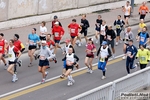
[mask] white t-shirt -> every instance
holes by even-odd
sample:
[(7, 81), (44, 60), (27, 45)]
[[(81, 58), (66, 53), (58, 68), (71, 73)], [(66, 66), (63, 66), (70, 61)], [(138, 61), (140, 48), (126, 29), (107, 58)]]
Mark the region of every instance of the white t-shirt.
[(125, 4), (125, 14), (126, 16), (130, 15), (130, 12), (131, 6), (126, 6)]
[(44, 25), (44, 27), (40, 26), (40, 30), (41, 34), (40, 36), (45, 36), (46, 31), (47, 33), (47, 29)]

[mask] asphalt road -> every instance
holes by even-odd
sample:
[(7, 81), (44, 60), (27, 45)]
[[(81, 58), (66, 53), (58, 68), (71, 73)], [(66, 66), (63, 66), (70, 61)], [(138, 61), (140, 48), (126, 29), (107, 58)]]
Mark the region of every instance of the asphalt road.
[[(107, 67), (108, 69), (106, 75), (107, 78), (105, 80), (101, 80), (102, 72), (98, 70), (96, 66), (93, 68), (95, 69), (93, 74), (90, 74), (86, 73), (86, 69), (73, 75), (75, 80), (76, 81), (74, 85), (70, 87), (67, 86), (67, 80), (65, 80), (57, 79), (49, 82), (42, 85), (39, 85), (29, 89), (26, 91), (19, 92), (19, 93), (7, 96), (4, 98), (0, 98), (0, 100), (10, 100), (8, 99), (17, 100), (65, 100), (69, 98), (77, 95), (84, 92), (114, 80), (124, 76), (128, 74), (127, 73), (125, 67), (125, 60), (120, 59), (122, 58), (118, 58), (111, 61)], [(40, 73), (38, 71), (38, 61), (34, 61), (34, 66), (29, 68), (30, 67), (27, 67), (29, 63), (29, 58), (27, 54), (24, 54), (20, 57), (23, 61), (23, 66), (20, 68), (18, 68), (18, 76), (19, 80), (15, 83), (11, 83), (12, 76), (7, 72), (2, 68), (4, 68), (2, 63), (1, 62), (0, 69), (0, 95), (28, 86), (41, 81), (42, 78)], [(58, 62), (56, 65), (53, 61), (50, 65), (51, 67), (49, 71), (48, 79), (60, 75), (62, 71), (62, 67), (63, 63), (61, 59), (63, 58), (63, 54), (62, 56), (60, 49), (57, 55)], [(85, 44), (81, 47), (75, 47), (76, 53), (79, 57), (80, 59), (79, 64), (80, 62), (80, 68), (85, 67), (84, 63), (85, 53)], [(118, 56), (122, 54), (122, 52), (123, 44), (119, 44), (119, 46), (115, 46), (116, 52), (115, 56)], [(133, 25), (132, 30), (135, 36), (137, 33), (138, 26), (134, 26)], [(134, 44), (138, 47), (138, 43), (135, 40)], [(94, 59), (93, 63), (97, 63), (97, 59)], [(150, 25), (150, 23), (147, 23), (148, 28)], [(100, 46), (96, 44), (97, 48)]]

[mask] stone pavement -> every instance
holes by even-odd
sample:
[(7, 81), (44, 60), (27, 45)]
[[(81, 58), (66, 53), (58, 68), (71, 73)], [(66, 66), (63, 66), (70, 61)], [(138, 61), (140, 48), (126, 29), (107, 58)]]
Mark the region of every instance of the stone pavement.
[[(105, 20), (106, 20), (107, 25), (113, 25), (114, 20), (118, 19), (117, 18), (117, 15), (122, 15), (122, 19), (123, 17), (124, 16), (122, 11), (121, 8), (117, 8), (119, 9), (113, 9), (106, 12), (107, 11), (94, 12), (96, 13), (88, 14), (87, 17), (88, 21), (89, 19), (90, 27), (88, 32), (88, 36), (91, 36), (95, 34), (95, 21), (97, 17), (99, 14), (102, 15), (102, 19)], [(37, 34), (39, 34), (39, 30), (40, 24), (35, 24), (37, 25), (32, 25), (24, 27), (16, 28), (15, 29), (1, 30), (0, 32), (3, 32), (5, 35), (5, 39), (9, 40), (9, 39), (13, 38), (13, 34), (17, 34), (16, 33), (20, 35), (20, 40), (25, 44), (27, 41), (27, 36), (30, 32), (31, 33), (32, 28), (37, 28)], [(70, 23), (73, 18), (77, 19), (77, 23), (81, 24), (80, 23), (81, 16), (76, 16), (78, 17), (69, 18), (61, 20), (59, 21), (62, 23), (63, 27), (65, 30), (65, 36), (64, 34), (62, 41), (61, 41), (62, 43), (65, 39), (70, 38), (70, 35), (69, 35), (67, 27), (69, 23)], [(140, 5), (137, 5), (134, 9), (133, 18), (132, 16), (129, 20), (130, 25), (136, 25), (140, 22), (139, 21), (138, 9)], [(47, 27), (49, 32), (51, 31), (51, 22), (47, 22), (46, 27)], [(147, 14), (146, 19), (145, 21), (148, 22), (150, 21), (150, 14)], [(121, 7), (125, 5), (126, 4), (122, 4), (122, 5), (119, 6)], [(150, 6), (150, 3), (148, 3), (147, 6)], [(44, 19), (43, 20), (44, 22)]]

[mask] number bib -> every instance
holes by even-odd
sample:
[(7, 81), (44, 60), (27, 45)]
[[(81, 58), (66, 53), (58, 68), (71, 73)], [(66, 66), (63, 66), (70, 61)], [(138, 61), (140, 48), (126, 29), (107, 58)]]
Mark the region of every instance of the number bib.
[(105, 62), (105, 58), (100, 58), (100, 62)]
[(127, 53), (127, 56), (131, 56), (131, 52), (129, 50)]
[(32, 40), (30, 40), (29, 43), (31, 45), (35, 45), (34, 41)]
[(45, 56), (40, 56), (40, 60), (45, 60), (46, 59)]
[(119, 29), (121, 28), (120, 25), (116, 25), (116, 28)]
[(75, 29), (71, 29), (71, 33), (75, 33)]
[(9, 54), (8, 57), (11, 58), (12, 58), (12, 54)]
[(141, 57), (141, 61), (145, 61), (146, 59), (146, 57)]
[(141, 14), (146, 14), (145, 10), (143, 10), (142, 9)]
[(0, 46), (0, 51), (3, 50), (3, 46)]
[(55, 32), (55, 37), (59, 37), (59, 33), (57, 32)]
[(111, 38), (111, 36), (107, 35), (107, 39), (110, 40)]
[(140, 41), (141, 39), (141, 42), (144, 42), (145, 38), (143, 37), (141, 37)]

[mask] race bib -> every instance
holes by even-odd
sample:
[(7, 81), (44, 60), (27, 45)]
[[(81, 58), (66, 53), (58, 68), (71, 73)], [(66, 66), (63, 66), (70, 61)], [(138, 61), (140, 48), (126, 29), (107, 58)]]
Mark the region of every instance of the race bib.
[(146, 57), (141, 57), (141, 61), (146, 61)]
[(0, 50), (3, 50), (3, 46), (0, 46)]
[(55, 37), (59, 37), (59, 33), (57, 32), (55, 32)]
[(72, 62), (70, 60), (66, 60), (68, 61), (66, 62), (68, 66), (72, 66)]
[(141, 39), (141, 42), (144, 42), (145, 38), (143, 37), (141, 37), (140, 41)]
[(12, 56), (12, 54), (9, 54), (8, 57), (11, 58)]
[(45, 60), (46, 59), (45, 56), (40, 56), (40, 60)]
[(101, 30), (101, 35), (105, 35), (105, 31), (103, 30)]
[(120, 25), (116, 25), (116, 28), (119, 29), (121, 28)]
[(71, 33), (75, 33), (75, 29), (71, 29)]
[(100, 58), (100, 62), (105, 62), (105, 58)]
[(110, 40), (111, 38), (111, 36), (107, 35), (107, 39)]
[(142, 9), (141, 14), (146, 14), (146, 12), (147, 11), (143, 10)]
[(33, 40), (30, 40), (29, 43), (30, 45), (34, 45), (35, 44)]
[(131, 56), (131, 52), (129, 50), (127, 53), (127, 56)]

